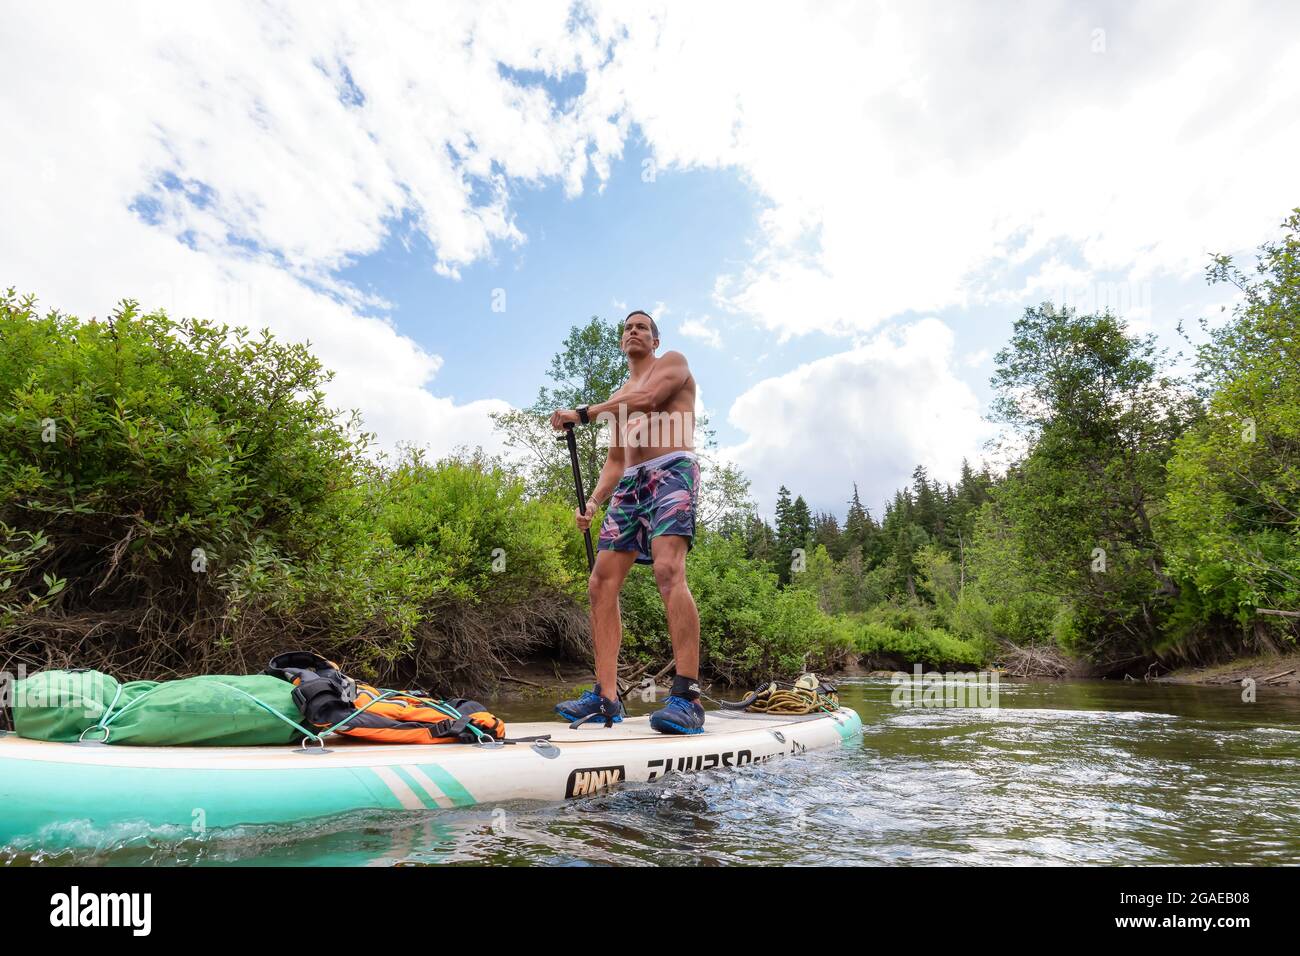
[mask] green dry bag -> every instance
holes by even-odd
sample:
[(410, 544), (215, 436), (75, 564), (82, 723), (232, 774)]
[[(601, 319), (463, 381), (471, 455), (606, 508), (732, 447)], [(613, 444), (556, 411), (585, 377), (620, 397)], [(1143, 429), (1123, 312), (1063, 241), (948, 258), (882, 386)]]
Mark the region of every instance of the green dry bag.
[(13, 691), (14, 730), (19, 736), (46, 741), (73, 742), (101, 719), (113, 700), (120, 697), (120, 685), (113, 677), (94, 670), (49, 670), (39, 672), (16, 682)]
[[(74, 741), (81, 740), (140, 746), (235, 746), (280, 745), (299, 741), (304, 734), (296, 725), (302, 720), (292, 697), (293, 685), (268, 675), (212, 675), (165, 682), (139, 681), (120, 685), (113, 678), (91, 671), (76, 673), (52, 671), (34, 675), (18, 685), (35, 683), (44, 696), (34, 698), (40, 706), (15, 706), (15, 729), (19, 735), (44, 740)], [(65, 691), (56, 697), (51, 691)]]

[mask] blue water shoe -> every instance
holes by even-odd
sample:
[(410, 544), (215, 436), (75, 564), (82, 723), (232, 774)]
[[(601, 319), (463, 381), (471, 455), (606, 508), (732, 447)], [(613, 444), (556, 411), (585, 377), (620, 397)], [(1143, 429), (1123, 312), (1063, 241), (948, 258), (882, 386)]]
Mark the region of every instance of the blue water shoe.
[(570, 722), (573, 727), (603, 718), (607, 725), (621, 722), (623, 718), (623, 708), (621, 702), (608, 700), (600, 695), (600, 688), (597, 683), (594, 691), (586, 691), (578, 699), (561, 703), (554, 708), (556, 713)]

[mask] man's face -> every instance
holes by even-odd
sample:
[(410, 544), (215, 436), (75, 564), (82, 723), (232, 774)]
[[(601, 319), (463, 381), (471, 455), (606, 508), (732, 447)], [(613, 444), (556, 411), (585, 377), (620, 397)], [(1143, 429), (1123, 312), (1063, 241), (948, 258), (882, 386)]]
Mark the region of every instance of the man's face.
[(657, 343), (652, 331), (649, 319), (645, 315), (638, 314), (629, 317), (625, 322), (622, 338), (622, 347), (625, 354), (639, 356), (647, 354), (653, 351)]

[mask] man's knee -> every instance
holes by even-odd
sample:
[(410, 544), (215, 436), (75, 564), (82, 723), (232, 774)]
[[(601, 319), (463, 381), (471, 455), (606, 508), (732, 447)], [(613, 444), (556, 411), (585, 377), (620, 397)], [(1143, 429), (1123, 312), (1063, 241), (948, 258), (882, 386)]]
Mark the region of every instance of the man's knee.
[(666, 596), (681, 587), (685, 587), (685, 574), (684, 563), (675, 562), (655, 562), (654, 573), (657, 586), (662, 595)]
[(614, 575), (594, 569), (588, 579), (588, 595), (593, 604), (600, 604), (616, 598), (622, 584)]

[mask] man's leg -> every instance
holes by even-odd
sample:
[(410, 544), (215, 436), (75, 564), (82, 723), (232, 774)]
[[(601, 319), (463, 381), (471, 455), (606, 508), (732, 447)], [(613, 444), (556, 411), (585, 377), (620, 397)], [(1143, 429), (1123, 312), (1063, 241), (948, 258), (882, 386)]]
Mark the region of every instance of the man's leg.
[(653, 539), (651, 544), (656, 582), (665, 606), (669, 631), (673, 648), (677, 675), (695, 679), (699, 678), (699, 657), (700, 625), (698, 611), (686, 581), (685, 566), (688, 539), (679, 535), (662, 534)]
[(637, 551), (599, 550), (596, 555), (596, 560), (589, 579), (588, 591), (591, 608), (591, 620), (596, 678), (604, 697), (616, 701), (618, 692), (617, 677), (618, 656), (621, 643), (621, 618), (618, 597), (624, 581), (637, 556)]

